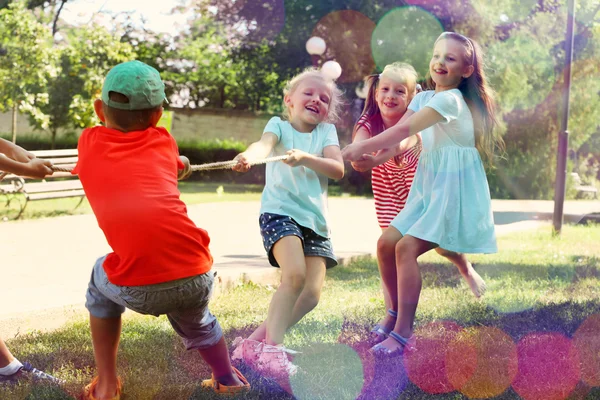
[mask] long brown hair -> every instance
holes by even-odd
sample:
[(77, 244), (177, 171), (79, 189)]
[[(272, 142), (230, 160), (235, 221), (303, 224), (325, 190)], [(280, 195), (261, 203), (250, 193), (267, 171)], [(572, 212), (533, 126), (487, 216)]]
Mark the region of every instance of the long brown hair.
[(379, 85), (379, 81), (382, 76), (387, 76), (406, 85), (408, 92), (408, 104), (416, 93), (418, 75), (416, 71), (410, 64), (399, 62), (395, 62), (390, 64), (386, 65), (381, 74), (376, 74), (368, 76), (366, 80), (366, 84), (369, 88), (364, 107), (358, 123), (355, 125), (352, 136), (353, 141), (357, 131), (365, 123), (359, 123), (365, 119), (369, 122), (371, 129), (371, 135), (374, 136), (384, 131), (385, 128), (376, 99), (376, 91)]
[[(443, 39), (452, 39), (461, 43), (465, 47), (464, 60), (468, 65), (472, 65), (474, 69), (473, 73), (467, 78), (463, 78), (458, 87), (462, 94), (471, 112), (473, 118), (475, 137), (475, 144), (482, 157), (486, 160), (489, 166), (493, 166), (496, 153), (503, 154), (505, 149), (504, 141), (496, 129), (498, 122), (496, 115), (496, 107), (493, 91), (489, 84), (484, 71), (483, 51), (476, 41), (455, 32), (444, 32), (437, 39), (435, 43)], [(435, 89), (435, 83), (428, 72), (426, 83), (428, 89)]]

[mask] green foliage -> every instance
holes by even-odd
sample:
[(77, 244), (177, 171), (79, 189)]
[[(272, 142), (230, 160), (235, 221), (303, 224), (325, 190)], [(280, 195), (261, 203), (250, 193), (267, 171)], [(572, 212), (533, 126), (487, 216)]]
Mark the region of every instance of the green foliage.
[(93, 109), (93, 101), (100, 97), (102, 85), (105, 76), (112, 66), (128, 60), (134, 56), (131, 47), (128, 43), (122, 43), (119, 38), (97, 25), (79, 27), (70, 32), (67, 42), (55, 47), (54, 50), (57, 61), (55, 68), (48, 73), (47, 80), (48, 84), (45, 89), (48, 95), (48, 103), (36, 103), (36, 108), (48, 118), (47, 125), (32, 113), (31, 118), (34, 125), (41, 129), (48, 129), (51, 133), (54, 142), (58, 128), (66, 127), (83, 128), (95, 125), (98, 122)]
[[(45, 86), (51, 58), (49, 44), (51, 39), (49, 30), (38, 22), (33, 13), (25, 8), (25, 4), (21, 1), (16, 1), (9, 4), (7, 8), (0, 9), (0, 48), (6, 49), (6, 54), (0, 57), (0, 111), (9, 109), (15, 106), (24, 111), (32, 112), (32, 104), (47, 101), (47, 96), (43, 90), (35, 90)], [(47, 123), (43, 115), (38, 114), (42, 124)]]

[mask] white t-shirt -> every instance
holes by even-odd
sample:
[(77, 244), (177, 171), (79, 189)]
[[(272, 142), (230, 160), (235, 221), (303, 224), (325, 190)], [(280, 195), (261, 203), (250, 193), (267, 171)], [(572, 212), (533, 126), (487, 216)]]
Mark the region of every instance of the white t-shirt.
[(438, 123), (422, 131), (421, 134), (423, 145), (423, 151), (431, 151), (439, 148), (448, 146), (471, 147), (475, 147), (475, 139), (472, 115), (459, 89), (452, 89), (446, 91), (435, 93), (435, 91), (425, 91), (416, 95), (407, 108), (415, 112), (420, 110), (424, 107), (430, 107), (439, 113), (445, 119), (440, 123)]
[[(282, 162), (273, 162), (266, 165), (266, 183), (262, 195), (260, 212), (284, 215), (291, 217), (300, 225), (310, 229), (324, 237), (329, 237), (329, 228), (327, 222), (327, 200), (328, 178), (304, 166), (292, 167)], [(279, 139), (270, 156), (284, 155), (288, 150), (297, 149), (319, 157), (323, 157), (323, 149), (328, 146), (340, 146), (334, 124), (320, 123), (310, 134), (296, 131), (288, 121), (284, 121), (277, 117), (273, 117), (266, 125), (264, 133), (270, 132), (276, 135)]]

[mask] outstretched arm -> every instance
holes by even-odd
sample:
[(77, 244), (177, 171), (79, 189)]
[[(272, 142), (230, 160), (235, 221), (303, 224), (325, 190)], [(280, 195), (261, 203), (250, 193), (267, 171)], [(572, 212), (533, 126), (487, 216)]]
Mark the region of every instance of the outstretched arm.
[(265, 132), (259, 141), (253, 143), (243, 152), (237, 155), (234, 159), (237, 163), (232, 169), (238, 172), (246, 172), (251, 168), (250, 162), (253, 160), (258, 160), (263, 159), (269, 155), (277, 143), (279, 138), (273, 133)]
[(9, 173), (13, 173), (17, 175), (38, 178), (42, 178), (48, 175), (52, 175), (53, 171), (51, 168), (52, 164), (50, 161), (35, 158), (33, 154), (18, 146), (10, 142), (0, 138), (0, 171)]
[(344, 159), (352, 161), (358, 160), (364, 154), (392, 147), (398, 144), (408, 137), (434, 125), (444, 119), (439, 113), (432, 108), (428, 107), (427, 106), (415, 113), (376, 136), (367, 140), (346, 146), (342, 151)]

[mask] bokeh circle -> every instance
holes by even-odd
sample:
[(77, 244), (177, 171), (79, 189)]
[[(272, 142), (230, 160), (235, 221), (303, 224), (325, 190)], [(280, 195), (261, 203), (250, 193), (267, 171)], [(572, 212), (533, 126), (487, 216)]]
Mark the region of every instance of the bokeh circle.
[(468, 328), (459, 333), (451, 343), (447, 353), (446, 368), (448, 379), (454, 387), (469, 398), (491, 398), (499, 395), (509, 388), (518, 371), (517, 348), (511, 337), (497, 327), (478, 327)]
[(525, 400), (565, 400), (576, 386), (580, 378), (579, 359), (577, 351), (568, 338), (558, 333), (532, 333), (523, 337), (517, 345), (518, 359), (518, 373), (512, 385), (514, 390)]
[(594, 387), (600, 386), (600, 314), (596, 314), (587, 318), (578, 328), (573, 337), (573, 343), (579, 354), (580, 362), (581, 379), (589, 386)]
[(451, 343), (462, 330), (462, 326), (450, 321), (437, 321), (425, 325), (417, 329), (414, 335), (415, 339), (414, 351), (410, 347), (405, 351), (404, 358), (404, 363), (407, 374), (411, 382), (418, 386), (423, 391), (430, 394), (439, 394), (446, 393), (456, 390), (448, 378), (446, 361), (447, 359), (447, 353)]
[(339, 343), (329, 343), (325, 344), (313, 344), (309, 347), (301, 349), (303, 353), (295, 357), (293, 363), (299, 367), (299, 371), (289, 379), (293, 394), (298, 400), (321, 398), (342, 399), (356, 399), (362, 388), (364, 380), (362, 361), (357, 353), (349, 346)]
[(312, 32), (311, 36), (317, 36), (323, 38), (327, 44), (327, 48), (323, 56), (326, 59), (334, 59), (341, 65), (342, 73), (337, 82), (345, 83), (361, 81), (365, 75), (370, 74), (376, 66), (371, 54), (370, 39), (376, 24), (361, 12), (350, 10), (333, 11), (324, 16), (316, 25)]
[(399, 7), (390, 11), (381, 18), (376, 27), (371, 38), (371, 46), (374, 59), (378, 69), (382, 70), (388, 64), (398, 61), (409, 63), (415, 68), (422, 79), (428, 71), (433, 45), (438, 36), (443, 32), (442, 26), (435, 16), (419, 7), (409, 6), (411, 7)]

